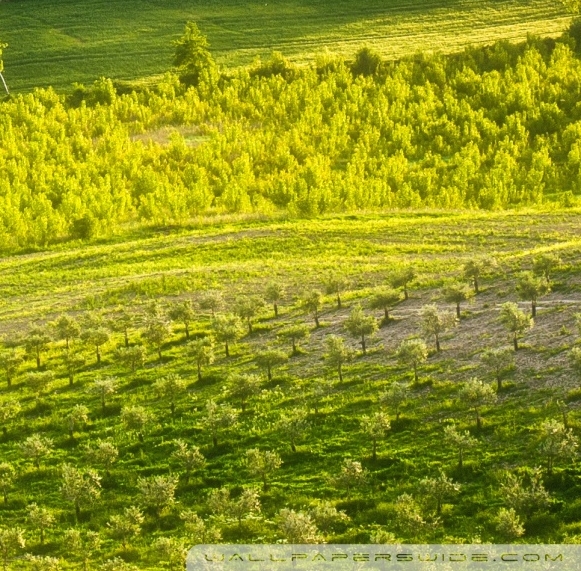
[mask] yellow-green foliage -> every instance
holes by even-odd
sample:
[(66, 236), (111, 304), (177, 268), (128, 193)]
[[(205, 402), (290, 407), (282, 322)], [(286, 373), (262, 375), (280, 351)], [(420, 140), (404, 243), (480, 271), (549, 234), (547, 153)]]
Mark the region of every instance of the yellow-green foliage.
[(164, 225), (187, 223), (196, 217), (222, 213), (271, 213), (280, 209), (299, 216), (360, 209), (421, 207), (494, 209), (556, 201), (572, 204), (581, 187), (581, 129), (576, 112), (581, 82), (581, 64), (567, 43), (550, 44), (532, 40), (525, 46), (500, 45), (451, 57), (420, 57), (382, 66), (374, 75), (359, 75), (338, 59), (331, 67), (300, 69), (272, 64), (224, 76), (212, 87), (202, 81), (197, 89), (186, 89), (171, 75), (153, 89), (119, 96), (110, 80), (100, 80), (89, 90), (78, 89), (66, 99), (49, 89), (16, 98), (0, 105), (0, 248), (45, 244), (68, 238), (88, 239), (112, 234), (128, 223)]

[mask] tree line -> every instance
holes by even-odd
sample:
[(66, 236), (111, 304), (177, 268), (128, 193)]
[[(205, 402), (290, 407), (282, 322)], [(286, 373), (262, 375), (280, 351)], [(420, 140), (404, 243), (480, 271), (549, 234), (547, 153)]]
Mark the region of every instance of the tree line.
[(551, 203), (574, 206), (580, 187), (580, 155), (578, 106), (581, 68), (578, 56), (579, 26), (573, 23), (570, 31), (556, 41), (531, 38), (520, 46), (503, 42), (453, 55), (419, 55), (398, 61), (384, 61), (369, 49), (361, 49), (352, 61), (325, 54), (307, 68), (293, 65), (280, 54), (240, 70), (221, 69), (215, 64), (203, 35), (191, 24), (175, 46), (174, 68), (155, 86), (129, 89), (103, 77), (88, 87), (77, 85), (69, 94), (59, 95), (49, 88), (14, 96), (0, 104), (0, 247), (7, 249), (47, 245), (56, 241), (109, 236), (124, 229), (126, 224), (163, 225), (187, 224), (197, 217), (223, 213), (284, 212), (293, 217), (361, 209), (434, 208), (498, 209)]

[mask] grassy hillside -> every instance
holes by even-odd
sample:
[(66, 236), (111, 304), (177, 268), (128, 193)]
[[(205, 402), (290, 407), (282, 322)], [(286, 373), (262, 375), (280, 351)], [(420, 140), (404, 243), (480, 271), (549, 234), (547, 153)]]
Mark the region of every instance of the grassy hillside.
[[(0, 260), (1, 326), (7, 346), (2, 355), (24, 355), (22, 347), (9, 347), (34, 324), (41, 327), (65, 312), (87, 327), (119, 321), (121, 308), (146, 320), (160, 320), (175, 303), (190, 299), (197, 311), (189, 330), (195, 340), (213, 331), (209, 311), (197, 308), (209, 290), (222, 292), (226, 311), (233, 311), (237, 299), (263, 295), (267, 284), (274, 280), (287, 285), (277, 319), (267, 304), (256, 317), (253, 330), (231, 345), (228, 358), (221, 343), (215, 343), (215, 362), (202, 366), (202, 379), (197, 381), (196, 366), (182, 324), (175, 322), (158, 358), (156, 346), (149, 346), (145, 364), (132, 372), (117, 361), (114, 348), (124, 346), (123, 334), (115, 331), (101, 349), (102, 363), (97, 366), (94, 347), (75, 338), (70, 348), (81, 360), (73, 384), (69, 382), (64, 341), (53, 341), (41, 351), (41, 371), (53, 371), (54, 379), (39, 385), (32, 354), (20, 365), (10, 387), (0, 387), (0, 411), (17, 398), (22, 409), (3, 424), (6, 432), (0, 439), (0, 456), (16, 468), (4, 503), (0, 503), (0, 525), (25, 528), (28, 554), (64, 558), (63, 569), (80, 568), (81, 560), (64, 537), (68, 528), (101, 533), (102, 546), (89, 557), (95, 562), (120, 557), (145, 570), (173, 567), (156, 537), (202, 543), (199, 527), (185, 525), (179, 514), (191, 509), (226, 541), (271, 542), (284, 536), (277, 524), (284, 508), (309, 513), (318, 526), (318, 538), (337, 543), (400, 540), (411, 542), (506, 541), (511, 531), (498, 525), (501, 508), (514, 505), (527, 542), (577, 541), (580, 527), (577, 459), (556, 454), (552, 471), (542, 447), (544, 421), (566, 419), (575, 439), (581, 431), (578, 378), (569, 358), (579, 339), (574, 315), (581, 304), (581, 241), (578, 235), (579, 210), (548, 213), (463, 214), (442, 212), (328, 217), (307, 221), (231, 219), (203, 227), (129, 236), (119, 242), (97, 243), (78, 249), (69, 246)], [(495, 403), (482, 405), (483, 428), (476, 429), (474, 412), (463, 400), (461, 389), (472, 376), (497, 385), (481, 358), (485, 348), (512, 347), (498, 318), (501, 303), (518, 300), (514, 285), (519, 272), (531, 268), (539, 254), (557, 254), (563, 263), (552, 273), (552, 292), (541, 299), (534, 327), (526, 332)], [(414, 384), (412, 371), (396, 359), (395, 350), (404, 339), (419, 335), (421, 306), (433, 302), (446, 312), (454, 307), (443, 300), (441, 287), (461, 278), (464, 263), (492, 254), (500, 263), (482, 282), (473, 304), (463, 303), (460, 322), (441, 337), (442, 351), (436, 353), (428, 336), (429, 356)], [(379, 321), (384, 312), (369, 309), (369, 301), (398, 269), (412, 265), (418, 273), (408, 300), (399, 302), (362, 354), (358, 339), (350, 337), (343, 325), (358, 303)], [(92, 504), (82, 503), (77, 522), (73, 502), (62, 495), (62, 464), (68, 462), (81, 469), (94, 468), (101, 477), (101, 495)], [(262, 512), (239, 522), (209, 498), (210, 491), (225, 486), (236, 500), (244, 488), (257, 488)], [(274, 369), (271, 382), (258, 366), (260, 352), (271, 346), (290, 356), (290, 343), (279, 336), (286, 327), (306, 323), (310, 336), (284, 364)], [(297, 301), (304, 292), (323, 287), (332, 274), (347, 278), (340, 310), (332, 293), (324, 297), (318, 329)], [(146, 504), (140, 478), (179, 475), (174, 503), (160, 510)], [(276, 451), (284, 463), (268, 477), (267, 489), (245, 463), (247, 449)], [(127, 548), (108, 524), (132, 505), (139, 506), (146, 517)], [(218, 432), (215, 445), (206, 421), (209, 400), (235, 408), (239, 422)], [(208, 464), (187, 479), (179, 459), (172, 455), (178, 438), (198, 446)], [(342, 383), (326, 357), (326, 337), (340, 334), (356, 357), (344, 366)], [(372, 460), (372, 442), (362, 429), (363, 416), (383, 412), (392, 422), (385, 438), (378, 439), (377, 460)], [(507, 491), (507, 470), (522, 479), (513, 490), (526, 490), (538, 465), (545, 494), (519, 503)], [(461, 488), (445, 496), (439, 515), (422, 479), (438, 477), (441, 470)], [(475, 438), (459, 468), (457, 450), (442, 441), (445, 426), (453, 425)], [(41, 454), (39, 467), (23, 455), (22, 443), (34, 433), (52, 439), (53, 452)], [(259, 391), (244, 406), (233, 390), (233, 377), (250, 373), (259, 375)], [(347, 459), (362, 463), (366, 480), (347, 489), (334, 479)], [(116, 447), (120, 455), (108, 471), (85, 451), (102, 439)], [(33, 501), (54, 516), (43, 543), (27, 511)], [(410, 383), (400, 416), (380, 396), (397, 382)], [(174, 372), (186, 382), (175, 398), (175, 415), (170, 414), (170, 399), (157, 382)], [(123, 408), (142, 406), (152, 415), (142, 431), (123, 422)], [(92, 388), (96, 378), (116, 377), (117, 393), (108, 396), (104, 410)], [(294, 413), (307, 422), (292, 452), (286, 422)], [(145, 321), (133, 323), (128, 336), (131, 347), (144, 344)], [(76, 405), (86, 406), (88, 415), (75, 424), (72, 437), (67, 419)], [(322, 517), (319, 507), (325, 500), (346, 516)], [(411, 525), (402, 515), (402, 501), (425, 523)], [(158, 301), (157, 318), (150, 302)]]
[(37, 86), (67, 87), (75, 81), (90, 83), (99, 76), (127, 79), (163, 73), (170, 65), (172, 50), (171, 41), (180, 35), (187, 20), (196, 21), (209, 39), (218, 61), (228, 67), (250, 63), (257, 55), (266, 56), (273, 50), (279, 50), (295, 61), (311, 60), (324, 48), (344, 56), (352, 56), (360, 46), (369, 45), (390, 59), (419, 51), (457, 51), (469, 44), (491, 43), (500, 39), (520, 42), (529, 33), (545, 36), (556, 36), (566, 28), (570, 19), (556, 0), (461, 0), (394, 0), (388, 3), (381, 0), (354, 1), (282, 0), (247, 2), (221, 0), (214, 2), (175, 0), (143, 2), (139, 0), (44, 0), (41, 8), (32, 9), (29, 1), (0, 2), (0, 38), (11, 45), (5, 53), (6, 79), (14, 91), (25, 91)]

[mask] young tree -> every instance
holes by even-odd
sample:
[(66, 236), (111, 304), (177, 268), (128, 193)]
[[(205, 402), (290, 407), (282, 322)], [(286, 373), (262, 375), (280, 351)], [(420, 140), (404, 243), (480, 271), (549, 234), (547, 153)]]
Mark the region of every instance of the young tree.
[(415, 269), (410, 266), (409, 267), (403, 268), (395, 272), (390, 276), (389, 281), (391, 287), (396, 289), (403, 288), (404, 298), (405, 300), (409, 300), (408, 287), (417, 277)]
[(480, 410), (482, 407), (496, 402), (496, 394), (491, 385), (486, 384), (474, 377), (465, 382), (458, 394), (458, 400), (465, 406), (474, 410), (476, 417), (476, 426), (479, 431), (482, 427), (482, 420), (480, 417)]
[(273, 369), (282, 365), (288, 361), (288, 356), (282, 351), (274, 349), (267, 349), (256, 354), (255, 360), (258, 367), (266, 369), (267, 373), (268, 381), (272, 381), (272, 371)]
[(356, 305), (352, 310), (348, 318), (344, 324), (345, 329), (354, 337), (360, 337), (363, 354), (366, 355), (366, 337), (370, 337), (377, 331), (378, 327), (376, 319), (372, 316), (365, 315), (360, 305)]
[(269, 485), (268, 481), (270, 477), (275, 471), (279, 469), (282, 464), (282, 460), (276, 451), (261, 451), (257, 449), (251, 449), (246, 451), (246, 462), (247, 468), (250, 474), (261, 478), (263, 483), (263, 491), (267, 491)]
[(366, 473), (360, 462), (345, 458), (338, 476), (332, 479), (332, 483), (339, 488), (345, 488), (346, 490), (347, 497), (350, 497), (351, 489), (362, 486), (366, 481)]
[(519, 517), (513, 508), (506, 509), (501, 507), (496, 518), (496, 530), (504, 540), (510, 543), (522, 536), (525, 532), (525, 529)]
[(41, 366), (41, 354), (46, 348), (50, 341), (50, 337), (44, 328), (40, 327), (35, 327), (30, 330), (25, 339), (25, 346), (27, 353), (35, 356), (37, 370), (40, 370)]
[(98, 395), (100, 399), (102, 412), (104, 415), (106, 408), (106, 399), (117, 391), (117, 387), (118, 379), (115, 377), (109, 377), (103, 378), (97, 377), (89, 388), (90, 392)]
[(397, 381), (393, 381), (384, 393), (380, 395), (380, 402), (392, 408), (396, 415), (396, 421), (398, 421), (400, 416), (400, 407), (409, 399), (409, 384)]
[(422, 496), (435, 504), (435, 512), (438, 517), (441, 513), (442, 503), (448, 498), (458, 493), (460, 489), (460, 485), (455, 483), (442, 472), (437, 478), (424, 478), (420, 481), (419, 486)]
[(142, 367), (145, 361), (145, 351), (142, 345), (136, 345), (131, 347), (119, 348), (115, 351), (115, 359), (124, 366), (130, 368), (131, 372), (135, 373), (136, 369)]
[(86, 448), (86, 454), (89, 461), (97, 464), (103, 467), (107, 476), (110, 477), (110, 471), (114, 463), (117, 461), (119, 454), (118, 448), (113, 443), (99, 439), (94, 446), (88, 445)]
[(181, 394), (185, 393), (187, 385), (185, 381), (181, 378), (179, 374), (173, 373), (169, 373), (168, 375), (157, 380), (155, 384), (155, 387), (158, 393), (169, 400), (171, 414), (173, 419), (175, 416), (176, 404), (176, 400)]
[(81, 328), (78, 322), (73, 318), (67, 315), (62, 315), (54, 322), (53, 326), (55, 330), (55, 335), (56, 339), (65, 341), (66, 351), (68, 354), (70, 347), (70, 343), (79, 337), (81, 332)]
[(283, 329), (278, 332), (278, 336), (282, 338), (291, 342), (292, 346), (292, 355), (297, 355), (298, 351), (299, 343), (304, 340), (307, 340), (310, 336), (310, 331), (308, 326), (304, 324), (294, 324), (296, 325), (291, 325)]
[(215, 360), (213, 339), (211, 337), (205, 336), (206, 337), (199, 338), (192, 341), (188, 344), (188, 352), (196, 364), (197, 368), (197, 375), (198, 381), (202, 381), (202, 367), (212, 364)]
[(175, 50), (173, 60), (173, 64), (179, 74), (179, 78), (182, 83), (188, 86), (198, 86), (202, 79), (210, 79), (215, 72), (216, 65), (209, 50), (209, 44), (206, 37), (200, 31), (198, 27), (195, 23), (190, 21), (186, 25), (184, 33), (180, 39), (173, 42)]
[(142, 406), (138, 405), (123, 407), (121, 411), (121, 421), (127, 429), (136, 433), (140, 442), (144, 442), (144, 429), (153, 419), (152, 414)]
[(8, 500), (8, 492), (12, 489), (14, 481), (15, 474), (15, 470), (12, 464), (3, 461), (0, 465), (0, 493), (3, 498), (4, 504), (7, 504)]
[(0, 358), (0, 365), (3, 369), (8, 387), (12, 387), (12, 382), (16, 376), (17, 373), (23, 361), (22, 356), (18, 354), (15, 350), (11, 350), (4, 352)]
[(242, 337), (243, 333), (243, 327), (240, 319), (237, 315), (230, 314), (224, 315), (217, 315), (213, 320), (212, 324), (217, 341), (225, 344), (225, 353), (226, 357), (230, 357), (229, 350), (229, 345), (236, 343), (236, 341)]
[(363, 76), (373, 76), (379, 71), (382, 62), (380, 54), (368, 47), (362, 47), (357, 51), (354, 62), (351, 67), (351, 70), (354, 76), (362, 75)]
[(186, 340), (190, 338), (189, 328), (191, 323), (195, 318), (195, 312), (191, 300), (186, 300), (176, 304), (169, 310), (169, 316), (172, 321), (180, 322), (184, 324)]
[(326, 379), (314, 379), (314, 383), (313, 390), (311, 398), (312, 406), (316, 415), (318, 415), (319, 411), (319, 407), (321, 406), (323, 399), (325, 399), (331, 395), (333, 391), (333, 381)]
[(137, 319), (136, 315), (122, 308), (109, 323), (109, 326), (112, 331), (123, 333), (125, 348), (129, 348), (129, 332), (136, 325)]
[(461, 470), (463, 466), (464, 455), (465, 451), (476, 446), (477, 440), (471, 436), (469, 431), (459, 432), (454, 425), (449, 425), (444, 428), (444, 443), (456, 449), (458, 453), (458, 468)]
[(167, 563), (169, 569), (183, 569), (185, 566), (187, 550), (181, 540), (171, 537), (158, 537), (154, 542), (152, 546), (153, 550)]
[(186, 485), (188, 483), (192, 472), (203, 469), (206, 465), (206, 461), (204, 457), (197, 446), (191, 446), (180, 438), (173, 441), (177, 449), (172, 454), (172, 458), (179, 462), (185, 472)]
[(236, 424), (238, 418), (238, 414), (230, 405), (226, 404), (219, 405), (212, 400), (209, 400), (206, 405), (207, 411), (207, 415), (204, 421), (205, 427), (210, 431), (214, 447), (218, 446), (218, 435), (221, 430), (224, 430)]
[(158, 354), (158, 358), (161, 363), (162, 359), (162, 347), (163, 345), (171, 334), (171, 330), (168, 322), (161, 318), (159, 319), (150, 319), (142, 336), (145, 339), (146, 343), (155, 348)]
[(401, 294), (398, 290), (392, 289), (383, 289), (375, 294), (371, 300), (370, 305), (370, 309), (383, 310), (384, 314), (383, 323), (386, 324), (391, 320), (389, 313), (402, 299)]
[(18, 416), (21, 411), (21, 405), (17, 400), (13, 399), (7, 399), (0, 402), (0, 423), (4, 437), (6, 437), (8, 433), (8, 425)]
[(223, 487), (223, 488), (212, 490), (209, 495), (208, 500), (208, 505), (213, 514), (219, 517), (231, 518), (238, 522), (239, 531), (241, 529), (243, 520), (255, 516), (260, 513), (261, 509), (258, 490), (251, 488), (244, 488), (239, 497), (235, 499), (231, 498), (229, 490)]
[(69, 434), (71, 440), (74, 440), (74, 431), (79, 425), (84, 424), (88, 422), (88, 418), (89, 410), (85, 405), (78, 404), (73, 407), (70, 413), (66, 417), (66, 421)]
[(529, 517), (535, 512), (546, 509), (550, 504), (552, 500), (543, 483), (541, 468), (536, 468), (523, 475), (513, 474), (509, 472), (505, 472), (502, 479), (499, 491), (506, 504), (517, 512), (525, 517)]
[(276, 282), (272, 282), (267, 285), (265, 293), (265, 298), (267, 302), (273, 304), (274, 316), (278, 318), (278, 307), (279, 303), (283, 300), (286, 294), (286, 289), (282, 283)]
[(277, 526), (284, 539), (290, 544), (316, 544), (321, 542), (322, 538), (318, 531), (317, 527), (309, 515), (302, 512), (297, 512), (291, 509), (284, 508), (279, 511), (276, 520)]
[(81, 514), (81, 507), (92, 505), (100, 496), (101, 492), (101, 478), (96, 471), (89, 469), (82, 470), (68, 464), (63, 464), (62, 469), (62, 476), (63, 480), (60, 488), (63, 496), (66, 500), (73, 503), (77, 522), (78, 522)]
[(290, 439), (290, 443), (292, 452), (296, 452), (296, 444), (298, 440), (302, 438), (310, 426), (307, 420), (307, 415), (306, 411), (300, 409), (296, 409), (287, 414), (282, 414), (277, 426), (278, 431), (286, 438)]
[(32, 460), (36, 468), (39, 469), (41, 459), (49, 455), (53, 449), (53, 442), (51, 439), (42, 437), (38, 434), (33, 434), (25, 439), (24, 442), (20, 443), (19, 447), (23, 456)]
[(502, 389), (502, 379), (506, 373), (514, 368), (514, 353), (508, 348), (498, 348), (494, 349), (488, 349), (483, 352), (481, 356), (482, 363), (493, 375), (497, 383), (497, 392)]
[(494, 258), (486, 257), (482, 258), (469, 260), (463, 267), (463, 277), (473, 283), (475, 295), (479, 293), (479, 279), (488, 273), (498, 265)]
[(224, 305), (224, 300), (221, 292), (217, 291), (207, 291), (201, 298), (199, 302), (200, 309), (203, 311), (210, 311), (212, 319), (216, 318), (216, 313), (222, 309)]
[(564, 424), (555, 420), (549, 420), (542, 423), (540, 427), (540, 436), (539, 451), (542, 456), (546, 458), (548, 474), (552, 474), (555, 461), (561, 458), (570, 458), (576, 455), (578, 447), (578, 440), (573, 434), (572, 430), (565, 428)]
[(69, 529), (65, 531), (63, 542), (67, 549), (81, 559), (81, 562), (83, 571), (89, 571), (89, 564), (94, 555), (101, 548), (101, 539), (99, 533), (88, 530), (83, 535), (79, 529)]
[(89, 345), (91, 345), (95, 347), (96, 362), (99, 367), (101, 363), (101, 350), (102, 346), (106, 344), (109, 340), (109, 333), (105, 328), (101, 327), (94, 328), (90, 328), (82, 332), (81, 338)]
[(518, 338), (528, 329), (532, 328), (534, 324), (533, 318), (519, 309), (517, 304), (512, 302), (507, 302), (501, 305), (500, 319), (503, 324), (513, 336), (513, 340), (514, 350), (517, 351), (519, 347), (518, 344)]
[(321, 292), (313, 289), (310, 293), (304, 294), (300, 302), (302, 308), (305, 313), (312, 315), (315, 322), (316, 327), (319, 328), (320, 324), (319, 317), (323, 302), (323, 296)]
[(336, 529), (336, 527), (349, 521), (350, 521), (350, 517), (343, 511), (339, 511), (330, 501), (323, 501), (316, 504), (308, 513), (317, 526), (319, 528), (324, 531), (331, 531)]
[(64, 363), (66, 368), (69, 380), (69, 386), (73, 386), (75, 377), (79, 371), (85, 364), (85, 360), (82, 356), (77, 354), (73, 352), (67, 352)]
[(336, 297), (337, 305), (337, 309), (341, 309), (342, 307), (341, 293), (347, 288), (349, 283), (345, 276), (338, 274), (336, 274), (331, 276), (326, 280), (325, 285), (325, 293), (328, 295), (333, 295)]
[[(400, 531), (404, 533), (417, 535), (430, 526), (430, 525), (424, 518), (421, 512), (421, 508), (415, 499), (410, 494), (404, 493), (398, 497), (395, 503), (396, 515), (395, 525)], [(438, 525), (439, 521), (437, 520), (433, 522), (434, 526)]]
[(375, 462), (377, 458), (377, 440), (385, 438), (386, 434), (391, 428), (391, 424), (387, 415), (382, 412), (377, 412), (370, 416), (364, 415), (361, 420), (361, 430), (371, 438), (373, 446), (372, 451), (372, 458)]
[(465, 406), (474, 410), (476, 418), (476, 425), (479, 430), (483, 427), (480, 414), (480, 409), (484, 406), (496, 402), (497, 396), (492, 386), (484, 383), (476, 378), (470, 378), (463, 386), (459, 392), (458, 397), (459, 401)]
[(54, 380), (55, 376), (53, 371), (34, 371), (27, 374), (25, 378), (25, 383), (35, 395), (37, 401), (40, 396), (46, 389), (50, 383)]
[(197, 515), (194, 511), (187, 510), (180, 513), (180, 517), (185, 523), (185, 527), (187, 535), (192, 545), (205, 544), (213, 544), (218, 543), (222, 540), (220, 530), (214, 527), (207, 525), (205, 521)]
[(253, 330), (252, 324), (252, 320), (257, 316), (264, 305), (264, 303), (260, 298), (253, 296), (245, 296), (237, 298), (235, 306), (235, 313), (243, 320), (245, 320), (248, 328), (248, 334), (252, 334)]
[(452, 327), (456, 324), (456, 319), (454, 315), (450, 313), (440, 312), (435, 304), (431, 304), (429, 305), (424, 305), (420, 311), (421, 326), (425, 335), (434, 336), (437, 352), (441, 351), (440, 340), (440, 335)]
[(4, 527), (0, 527), (0, 556), (2, 559), (3, 571), (8, 571), (8, 564), (12, 556), (25, 547), (25, 532), (21, 528), (12, 526), (8, 528)]
[(327, 352), (325, 355), (328, 364), (336, 369), (338, 374), (339, 382), (343, 383), (343, 365), (353, 359), (353, 352), (349, 348), (345, 346), (344, 339), (335, 335), (330, 335), (325, 338)]
[(444, 289), (444, 298), (446, 302), (456, 304), (456, 315), (457, 319), (461, 319), (460, 305), (461, 303), (470, 299), (474, 296), (474, 292), (465, 284), (461, 283), (457, 283), (451, 285)]
[(178, 482), (178, 477), (171, 475), (160, 475), (147, 478), (138, 477), (137, 486), (141, 495), (141, 502), (147, 507), (151, 507), (158, 520), (164, 509), (175, 503), (175, 492)]
[(562, 265), (562, 260), (557, 254), (545, 253), (534, 258), (533, 265), (533, 273), (538, 276), (541, 276), (550, 287), (552, 273)]
[(107, 526), (113, 538), (121, 541), (123, 550), (127, 552), (128, 542), (141, 533), (141, 529), (145, 519), (140, 509), (135, 506), (131, 506), (124, 509), (123, 514), (118, 514), (110, 516)]
[(39, 541), (42, 546), (44, 543), (46, 530), (54, 524), (55, 520), (54, 516), (48, 509), (40, 507), (35, 503), (33, 503), (27, 506), (27, 518), (31, 527), (39, 532)]
[(260, 392), (260, 379), (257, 375), (251, 374), (231, 374), (229, 377), (229, 393), (232, 398), (240, 401), (242, 412), (245, 412), (248, 400)]
[(408, 339), (401, 342), (396, 352), (397, 357), (399, 362), (407, 366), (412, 366), (414, 373), (414, 381), (418, 383), (418, 367), (422, 364), (427, 361), (428, 355), (428, 350), (425, 342), (420, 339)]
[(516, 289), (520, 299), (524, 300), (531, 301), (531, 315), (534, 319), (536, 315), (536, 306), (538, 298), (543, 296), (550, 292), (550, 286), (548, 282), (544, 277), (538, 278), (531, 272), (522, 272), (517, 281)]

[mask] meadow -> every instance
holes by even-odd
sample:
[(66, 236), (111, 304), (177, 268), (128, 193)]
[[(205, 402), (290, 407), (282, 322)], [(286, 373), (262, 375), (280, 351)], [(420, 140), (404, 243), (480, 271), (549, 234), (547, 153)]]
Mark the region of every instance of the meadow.
[[(246, 216), (228, 217), (183, 228), (145, 229), (84, 245), (65, 244), (0, 259), (2, 355), (0, 466), (0, 533), (11, 569), (179, 569), (183, 548), (208, 541), (271, 542), (276, 540), (380, 543), (481, 541), (575, 542), (580, 540), (577, 443), (581, 422), (578, 360), (581, 251), (577, 209), (568, 210), (479, 213), (434, 211), (321, 216), (315, 220)], [(550, 293), (540, 294), (534, 326), (521, 331), (518, 352), (500, 319), (503, 303), (517, 302), (525, 316), (531, 301), (514, 288), (527, 270), (537, 271), (543, 255), (552, 261)], [(421, 325), (426, 306), (435, 303), (443, 316), (456, 313), (445, 291), (455, 284), (467, 293), (474, 285), (462, 272), (474, 260), (485, 263), (478, 294), (460, 305), (460, 320), (441, 334), (441, 352)], [(416, 271), (408, 284), (409, 300), (399, 293), (391, 303), (389, 320), (373, 301), (403, 269)], [(410, 339), (427, 344), (426, 359), (418, 363), (418, 379), (397, 350)], [(346, 325), (360, 306), (372, 328), (365, 350)], [(510, 362), (502, 372), (502, 386), (482, 355), (497, 348)], [(235, 313), (241, 316), (227, 356), (219, 324)], [(346, 348), (341, 379), (333, 359), (330, 338)], [(465, 391), (476, 377), (487, 394), (470, 402)], [(7, 528), (21, 530), (27, 545), (9, 544)], [(317, 327), (312, 308), (304, 300), (321, 291)], [(273, 283), (281, 286), (276, 317), (268, 290)], [(175, 307), (190, 307), (187, 332)], [(65, 315), (80, 326), (67, 329), (55, 325)], [(131, 349), (142, 353), (133, 365), (123, 357)], [(258, 468), (251, 455), (271, 454)], [(381, 420), (381, 429), (369, 430), (368, 419)], [(558, 431), (548, 447), (547, 429)], [(292, 351), (290, 339), (296, 333), (298, 346)], [(81, 472), (67, 475), (66, 463)], [(209, 310), (209, 298), (220, 302)]]
[(195, 21), (208, 37), (218, 63), (229, 68), (249, 64), (257, 57), (268, 58), (273, 50), (278, 50), (295, 63), (312, 62), (317, 54), (325, 50), (346, 58), (365, 46), (371, 47), (387, 59), (399, 58), (419, 52), (457, 52), (469, 45), (491, 44), (500, 40), (521, 42), (531, 33), (545, 38), (559, 36), (567, 27), (571, 20), (558, 1), (549, 0), (488, 0), (481, 2), (474, 0), (395, 0), (388, 3), (381, 0), (368, 0), (363, 3), (308, 0), (280, 0), (260, 2), (240, 2), (229, 0), (210, 2), (175, 0), (142, 2), (138, 0), (45, 0), (40, 7), (31, 8), (29, 2), (19, 1), (1, 2), (0, 7), (0, 38), (10, 45), (5, 54), (5, 77), (14, 92), (19, 93), (50, 85), (60, 90), (68, 88), (75, 82), (91, 83), (100, 76), (127, 80), (161, 75), (171, 66), (172, 42), (180, 36), (187, 20)]

